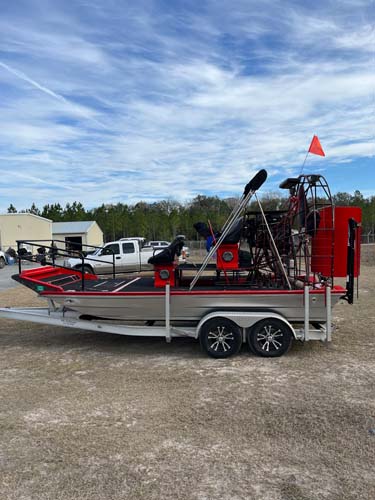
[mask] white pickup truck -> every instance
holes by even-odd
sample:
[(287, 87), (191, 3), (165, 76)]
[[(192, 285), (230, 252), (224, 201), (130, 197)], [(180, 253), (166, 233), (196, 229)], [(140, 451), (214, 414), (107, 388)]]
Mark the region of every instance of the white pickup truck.
[[(162, 250), (156, 250), (151, 247), (143, 247), (140, 238), (132, 239), (127, 238), (107, 243), (105, 246), (86, 256), (83, 262), (85, 272), (96, 274), (105, 274), (113, 272), (113, 263), (115, 266), (115, 272), (138, 272), (142, 270), (149, 270), (154, 269), (152, 265), (148, 263), (148, 259)], [(70, 258), (64, 261), (64, 266), (82, 270), (82, 258)]]

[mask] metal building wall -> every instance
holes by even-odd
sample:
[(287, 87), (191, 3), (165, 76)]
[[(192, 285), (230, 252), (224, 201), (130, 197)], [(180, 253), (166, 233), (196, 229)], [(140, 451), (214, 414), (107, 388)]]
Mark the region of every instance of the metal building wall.
[(46, 240), (51, 241), (52, 237), (52, 221), (32, 214), (25, 213), (25, 214), (16, 213), (14, 214), (6, 214), (0, 215), (0, 245), (2, 250), (4, 251), (11, 247), (17, 250), (17, 240)]

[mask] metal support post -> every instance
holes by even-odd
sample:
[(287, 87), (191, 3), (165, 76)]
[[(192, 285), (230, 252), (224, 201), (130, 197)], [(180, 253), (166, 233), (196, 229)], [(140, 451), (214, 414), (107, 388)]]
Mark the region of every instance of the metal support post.
[(331, 286), (327, 286), (326, 289), (326, 342), (330, 342), (331, 340), (332, 327), (331, 320), (332, 311), (331, 302)]
[(166, 334), (166, 342), (169, 343), (171, 342), (170, 320), (170, 285), (168, 282), (165, 287), (165, 314)]
[(309, 290), (309, 286), (305, 284), (304, 289), (304, 340), (309, 340)]
[(254, 195), (259, 207), (264, 222), (266, 226), (273, 249), (278, 261), (279, 267), (281, 271), (284, 275), (285, 280), (290, 290), (292, 289), (287, 273), (282, 261), (278, 250), (275, 242), (270, 228), (266, 217), (264, 213), (263, 208), (256, 194), (256, 192)]
[(81, 290), (84, 291), (85, 289), (85, 272), (84, 261), (84, 257), (82, 253), (81, 254), (81, 270), (82, 274), (81, 281)]
[(17, 252), (18, 262), (19, 274), (21, 274), (22, 270), (21, 257), (20, 252), (21, 246), (20, 241), (17, 241)]

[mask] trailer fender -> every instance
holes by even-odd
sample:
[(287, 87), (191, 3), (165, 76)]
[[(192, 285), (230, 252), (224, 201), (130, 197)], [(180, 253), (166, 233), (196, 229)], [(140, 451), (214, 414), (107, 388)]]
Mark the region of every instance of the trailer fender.
[(195, 338), (199, 338), (200, 332), (203, 325), (209, 320), (220, 317), (230, 320), (243, 329), (243, 342), (246, 342), (246, 330), (250, 328), (260, 321), (269, 318), (278, 319), (287, 325), (290, 329), (295, 339), (297, 339), (296, 331), (290, 322), (286, 318), (279, 314), (272, 312), (243, 312), (221, 311), (215, 311), (203, 317), (198, 324), (196, 329)]

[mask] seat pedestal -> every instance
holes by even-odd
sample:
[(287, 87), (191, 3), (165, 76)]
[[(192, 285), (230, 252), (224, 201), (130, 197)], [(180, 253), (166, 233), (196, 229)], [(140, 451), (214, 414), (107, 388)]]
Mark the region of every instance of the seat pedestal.
[(177, 266), (177, 263), (173, 262), (166, 264), (158, 264), (154, 265), (154, 286), (160, 288), (164, 287), (168, 282), (172, 288), (176, 285), (176, 275), (175, 270)]
[(239, 268), (239, 246), (236, 242), (235, 244), (221, 244), (217, 251), (217, 270), (235, 270)]

